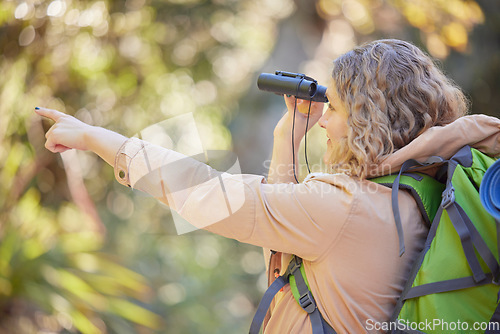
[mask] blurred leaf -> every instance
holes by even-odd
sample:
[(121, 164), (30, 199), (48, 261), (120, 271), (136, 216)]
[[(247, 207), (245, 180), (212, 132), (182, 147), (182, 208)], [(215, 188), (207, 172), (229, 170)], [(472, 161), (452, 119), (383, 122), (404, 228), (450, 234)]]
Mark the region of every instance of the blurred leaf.
[(102, 243), (99, 237), (98, 238), (94, 232), (87, 231), (89, 232), (69, 233), (59, 236), (60, 246), (66, 253), (76, 253), (93, 251), (101, 249)]
[(110, 310), (121, 316), (126, 319), (153, 329), (159, 329), (162, 322), (160, 317), (152, 312), (148, 311), (148, 310), (138, 306), (135, 304), (123, 299), (109, 298)]
[(69, 313), (75, 326), (82, 334), (99, 334), (103, 332), (97, 327), (88, 319), (86, 315), (81, 312), (77, 310), (73, 310)]

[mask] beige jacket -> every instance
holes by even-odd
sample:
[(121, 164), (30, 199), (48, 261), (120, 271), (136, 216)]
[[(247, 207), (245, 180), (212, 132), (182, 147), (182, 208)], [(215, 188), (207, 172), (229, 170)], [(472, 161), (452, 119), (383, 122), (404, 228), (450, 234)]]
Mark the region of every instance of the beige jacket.
[[(120, 183), (145, 191), (169, 206), (193, 225), (223, 236), (283, 253), (282, 258), (276, 257), (270, 265), (270, 277), (277, 266), (284, 272), (292, 253), (302, 257), (312, 292), (325, 319), (340, 333), (362, 333), (388, 320), (407, 277), (413, 260), (422, 248), (427, 231), (414, 200), (407, 192), (400, 192), (399, 199), (406, 251), (400, 258), (398, 237), (392, 213), (390, 189), (367, 180), (359, 181), (345, 175), (316, 173), (310, 175), (300, 184), (268, 184), (262, 175), (233, 175), (215, 171), (206, 165), (176, 152), (153, 145), (134, 138), (127, 141), (116, 156), (115, 175)], [(395, 153), (385, 161), (383, 170), (373, 170), (373, 175), (397, 170), (406, 159), (413, 158), (422, 161), (435, 154), (449, 159), (460, 147), (468, 144), (494, 156), (500, 155), (500, 120), (486, 116), (473, 115), (464, 117), (447, 126), (431, 128), (407, 146)], [(288, 286), (275, 298), (265, 333), (311, 333), (310, 322), (305, 312), (297, 305)]]

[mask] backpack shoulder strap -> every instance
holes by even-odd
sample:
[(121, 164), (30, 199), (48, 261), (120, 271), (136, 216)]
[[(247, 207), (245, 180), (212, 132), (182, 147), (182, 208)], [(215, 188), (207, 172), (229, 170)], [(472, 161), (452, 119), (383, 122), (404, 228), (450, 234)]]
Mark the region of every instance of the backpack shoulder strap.
[(297, 302), (303, 310), (307, 312), (310, 318), (312, 330), (312, 334), (336, 334), (335, 330), (325, 320), (317, 307), (315, 300), (309, 288), (303, 265), (302, 258), (294, 255), (285, 273), (274, 281), (265, 293), (257, 309), (257, 311), (252, 321), (249, 334), (258, 334), (262, 325), (265, 316), (273, 298), (282, 287), (289, 283), (293, 295)]
[[(439, 182), (434, 178), (422, 173), (411, 172), (413, 173), (408, 173), (402, 174), (399, 180), (398, 188), (408, 190), (415, 200), (426, 224), (430, 227), (433, 220), (440, 205), (442, 193), (445, 189), (445, 185)], [(397, 177), (398, 176), (394, 174), (375, 178), (370, 181), (392, 188)]]

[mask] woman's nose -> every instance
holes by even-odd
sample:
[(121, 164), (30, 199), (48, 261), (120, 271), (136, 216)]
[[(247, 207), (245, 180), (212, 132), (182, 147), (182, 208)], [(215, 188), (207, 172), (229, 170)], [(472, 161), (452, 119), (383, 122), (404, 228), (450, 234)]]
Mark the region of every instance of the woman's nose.
[(327, 118), (326, 113), (327, 115), (326, 111), (320, 118), (318, 121), (318, 125), (323, 128), (326, 128), (327, 120)]

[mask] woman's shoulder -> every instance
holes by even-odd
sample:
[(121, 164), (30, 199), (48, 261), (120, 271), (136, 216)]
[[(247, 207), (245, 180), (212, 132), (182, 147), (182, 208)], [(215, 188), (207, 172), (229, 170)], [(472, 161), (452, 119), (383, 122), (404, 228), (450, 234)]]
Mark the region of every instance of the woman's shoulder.
[(303, 183), (309, 185), (315, 184), (320, 185), (333, 186), (344, 190), (352, 194), (362, 194), (366, 193), (371, 194), (378, 194), (387, 192), (388, 188), (379, 184), (372, 182), (369, 180), (360, 180), (344, 173), (333, 173), (317, 172), (309, 174), (304, 180)]
[(344, 173), (334, 173), (318, 172), (315, 172), (308, 174), (304, 180), (303, 183), (315, 182), (323, 182), (327, 183), (334, 184), (341, 182), (348, 182), (355, 181), (355, 179), (348, 175)]

